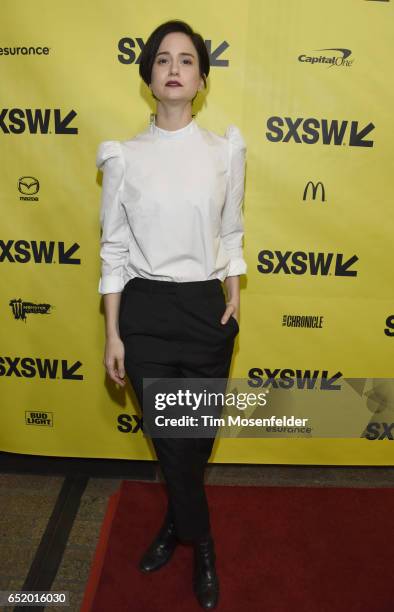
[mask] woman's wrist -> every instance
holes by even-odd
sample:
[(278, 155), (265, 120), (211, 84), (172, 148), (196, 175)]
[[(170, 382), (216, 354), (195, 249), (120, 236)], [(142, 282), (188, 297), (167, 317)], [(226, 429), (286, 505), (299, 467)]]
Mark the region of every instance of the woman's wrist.
[(236, 306), (237, 310), (239, 308), (240, 300), (239, 276), (230, 276), (225, 279), (224, 284), (225, 284), (227, 297), (226, 302), (228, 304), (230, 303)]
[(119, 330), (115, 329), (111, 329), (106, 331), (106, 339), (110, 341), (111, 340), (119, 339), (120, 337), (120, 335)]

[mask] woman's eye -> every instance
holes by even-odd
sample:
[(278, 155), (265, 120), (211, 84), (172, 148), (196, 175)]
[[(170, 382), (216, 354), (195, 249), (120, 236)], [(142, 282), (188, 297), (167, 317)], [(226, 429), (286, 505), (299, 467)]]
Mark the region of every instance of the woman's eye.
[[(160, 64), (167, 61), (167, 59), (165, 58), (159, 58), (157, 61), (158, 64)], [(191, 64), (192, 64), (192, 60), (188, 59), (183, 59), (184, 63)]]

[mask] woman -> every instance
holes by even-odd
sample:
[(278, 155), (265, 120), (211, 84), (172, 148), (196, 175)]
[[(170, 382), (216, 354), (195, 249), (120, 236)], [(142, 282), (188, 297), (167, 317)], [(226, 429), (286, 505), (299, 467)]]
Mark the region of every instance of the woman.
[[(200, 127), (192, 116), (192, 104), (198, 92), (205, 88), (210, 66), (208, 53), (202, 37), (179, 19), (163, 23), (152, 32), (141, 54), (139, 72), (157, 102), (156, 115), (147, 130), (126, 141), (104, 141), (99, 145), (96, 164), (103, 172), (101, 219), (102, 232), (100, 256), (102, 264), (99, 291), (103, 295), (106, 319), (106, 340), (104, 364), (112, 381), (124, 386), (125, 370), (143, 412), (143, 378), (228, 378), (235, 336), (239, 333), (239, 275), (247, 273), (242, 248), (243, 226), (242, 203), (243, 198), (246, 146), (237, 126), (228, 126), (224, 137)], [(215, 565), (215, 553), (204, 486), (204, 470), (211, 453), (214, 438), (156, 438), (152, 440), (168, 489), (168, 510), (162, 526), (140, 561), (139, 567), (144, 573), (159, 569), (170, 559), (178, 541), (192, 542), (194, 551), (193, 588), (200, 605), (205, 608), (214, 608), (218, 601), (219, 583)], [(222, 281), (226, 287), (227, 301), (223, 290)]]

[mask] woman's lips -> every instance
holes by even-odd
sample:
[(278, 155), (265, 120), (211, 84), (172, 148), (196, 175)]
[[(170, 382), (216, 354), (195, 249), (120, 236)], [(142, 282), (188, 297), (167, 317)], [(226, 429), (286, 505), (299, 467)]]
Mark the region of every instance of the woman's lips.
[(174, 82), (169, 82), (165, 85), (167, 86), (172, 87), (181, 87), (181, 84)]

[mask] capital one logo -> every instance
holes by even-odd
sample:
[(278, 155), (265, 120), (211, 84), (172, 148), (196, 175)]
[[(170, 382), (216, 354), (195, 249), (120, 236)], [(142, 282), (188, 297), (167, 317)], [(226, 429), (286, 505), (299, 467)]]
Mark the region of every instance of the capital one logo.
[[(324, 49), (315, 50), (318, 51), (327, 52), (325, 51), (333, 52), (333, 55), (329, 56), (325, 55), (308, 55), (303, 53), (298, 56), (298, 61), (302, 63), (306, 63), (307, 65), (324, 64), (329, 68), (336, 67), (351, 67), (354, 60), (349, 59), (351, 55), (352, 51), (346, 48), (324, 48)], [(337, 53), (340, 55), (335, 55)]]
[[(145, 45), (143, 39), (139, 37), (132, 38), (130, 37), (122, 37), (118, 43), (118, 49), (120, 52), (118, 55), (119, 62), (123, 64), (139, 64), (141, 52)], [(229, 61), (220, 57), (229, 47), (228, 41), (223, 41), (214, 48), (212, 48), (212, 40), (204, 40), (209, 56), (210, 66), (219, 67), (228, 67)]]
[(360, 127), (358, 121), (320, 119), (311, 117), (305, 118), (300, 117), (293, 119), (290, 117), (270, 116), (267, 121), (267, 129), (266, 136), (267, 140), (273, 143), (281, 142), (286, 143), (293, 142), (299, 144), (316, 144), (333, 145), (338, 146), (343, 145), (361, 147), (373, 147), (374, 141), (365, 139), (375, 128), (374, 124), (370, 122), (366, 125)]

